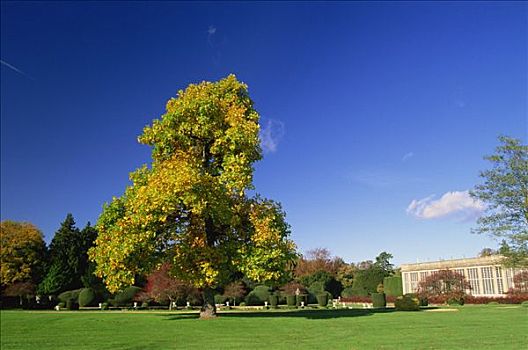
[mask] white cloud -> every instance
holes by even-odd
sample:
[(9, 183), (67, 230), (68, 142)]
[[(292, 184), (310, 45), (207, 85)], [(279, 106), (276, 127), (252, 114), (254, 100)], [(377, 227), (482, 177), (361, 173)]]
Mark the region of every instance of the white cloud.
[(208, 34), (210, 35), (214, 35), (216, 32), (217, 28), (212, 25), (210, 25), (208, 29)]
[(278, 145), (285, 133), (285, 127), (283, 122), (276, 120), (269, 119), (266, 123), (261, 129), (260, 134), (261, 147), (265, 153), (272, 153), (277, 151)]
[(415, 155), (414, 154), (413, 152), (409, 152), (407, 153), (402, 157), (402, 161), (404, 162)]
[(482, 202), (475, 200), (470, 196), (468, 191), (454, 191), (445, 193), (440, 199), (434, 200), (434, 195), (429, 196), (420, 200), (414, 199), (409, 205), (406, 210), (407, 213), (421, 219), (434, 219), (453, 215), (457, 215), (464, 219), (472, 219), (478, 217), (485, 208), (484, 204)]

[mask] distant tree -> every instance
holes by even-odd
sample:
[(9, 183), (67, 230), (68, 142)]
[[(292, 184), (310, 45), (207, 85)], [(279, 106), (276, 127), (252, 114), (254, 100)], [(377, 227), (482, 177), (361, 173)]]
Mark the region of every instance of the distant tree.
[(98, 233), (95, 227), (88, 222), (86, 226), (80, 232), (82, 244), (80, 248), (79, 271), (81, 277), (81, 281), (84, 287), (88, 288), (89, 287), (100, 293), (106, 290), (103, 280), (95, 275), (96, 266), (95, 262), (90, 261), (88, 255), (88, 250), (94, 246)]
[(418, 295), (422, 298), (436, 298), (437, 301), (444, 302), (456, 301), (457, 302), (463, 301), (466, 291), (471, 288), (469, 282), (468, 283), (463, 275), (451, 270), (441, 270), (426, 277), (423, 281), (419, 282), (418, 289)]
[(486, 204), (485, 214), (477, 220), (478, 227), (472, 231), (481, 234), (489, 234), (502, 240), (501, 254), (505, 256), (505, 265), (524, 267), (528, 266), (528, 146), (523, 144), (517, 139), (502, 136), (498, 138), (501, 143), (496, 149), (496, 153), (484, 158), (492, 163), (492, 168), (481, 172), (480, 176), (485, 182), (478, 185), (470, 193), (472, 197)]
[(355, 295), (368, 295), (372, 293), (376, 293), (378, 285), (383, 282), (384, 277), (388, 274), (379, 266), (372, 264), (369, 268), (357, 270), (354, 277), (352, 288), (352, 293)]
[(352, 263), (348, 264), (346, 264), (340, 267), (337, 272), (336, 279), (338, 281), (342, 284), (343, 288), (347, 288), (352, 287), (353, 283), (354, 275), (357, 269), (355, 265)]
[(394, 265), (390, 263), (390, 259), (392, 259), (393, 255), (384, 251), (379, 254), (376, 258), (376, 262), (374, 263), (374, 267), (375, 266), (383, 271), (386, 277), (390, 276), (394, 274)]
[(356, 266), (358, 270), (366, 270), (371, 268), (374, 264), (372, 260), (365, 260), (367, 261), (358, 262)]
[(35, 284), (29, 281), (25, 282), (16, 282), (6, 287), (4, 294), (7, 296), (14, 296), (19, 297), (19, 302), (22, 307), (24, 299), (29, 299), (35, 295)]
[(326, 271), (318, 271), (313, 274), (303, 276), (299, 278), (299, 282), (300, 282), (309, 289), (315, 283), (319, 283), (323, 290), (330, 292), (334, 297), (338, 297), (343, 289), (343, 285), (338, 281), (336, 279), (333, 275)]
[(46, 246), (41, 232), (33, 224), (8, 221), (4, 221), (0, 223), (0, 259), (1, 263), (0, 268), (1, 287), (5, 287), (12, 284), (26, 282), (37, 283), (41, 280), (46, 264)]
[(320, 271), (325, 271), (335, 277), (339, 268), (346, 264), (340, 257), (333, 257), (328, 249), (324, 248), (317, 248), (307, 252), (305, 256), (301, 256), (298, 260), (295, 269), (295, 276), (300, 277), (310, 275)]
[(286, 295), (295, 295), (298, 293), (297, 292), (301, 294), (305, 294), (307, 291), (306, 287), (300, 283), (299, 282), (291, 281), (286, 284), (279, 289)]
[(491, 256), (496, 254), (498, 253), (494, 250), (490, 248), (484, 248), (479, 252), (478, 256), (481, 257), (486, 257)]
[(75, 226), (75, 222), (72, 214), (68, 214), (59, 229), (55, 234), (51, 242), (49, 251), (50, 267), (47, 274), (42, 282), (39, 286), (39, 292), (46, 294), (56, 294), (68, 290), (76, 289), (82, 286), (81, 278), (83, 271), (83, 248), (84, 242), (80, 230)]
[(236, 301), (242, 299), (246, 294), (246, 289), (244, 283), (240, 281), (236, 281), (229, 284), (224, 288), (224, 292), (223, 295), (233, 301), (233, 305), (235, 305)]

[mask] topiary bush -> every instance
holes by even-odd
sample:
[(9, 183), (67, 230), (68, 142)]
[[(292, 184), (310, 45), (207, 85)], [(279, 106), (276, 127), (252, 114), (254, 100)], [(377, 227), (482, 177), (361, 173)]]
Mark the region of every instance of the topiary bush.
[(223, 295), (218, 294), (214, 296), (215, 305), (216, 304), (224, 304), (228, 299), (229, 298)]
[(464, 299), (462, 298), (452, 298), (446, 301), (448, 305), (457, 306), (463, 306), (464, 304)]
[(69, 310), (77, 310), (79, 309), (79, 305), (76, 299), (71, 298), (67, 300), (66, 304), (66, 308)]
[(304, 306), (307, 306), (307, 294), (301, 294), (296, 296), (296, 306), (300, 307), (302, 302), (304, 302)]
[(371, 296), (372, 303), (374, 308), (382, 308), (386, 307), (386, 298), (384, 293), (372, 293)]
[(66, 291), (58, 295), (58, 299), (62, 302), (67, 303), (68, 300), (73, 299), (77, 302), (79, 297), (79, 295), (82, 289), (78, 289), (74, 290)]
[(409, 295), (405, 295), (397, 298), (395, 302), (395, 309), (399, 311), (416, 311), (420, 309), (419, 302), (418, 298)]
[(78, 298), (79, 306), (82, 307), (91, 306), (95, 302), (96, 296), (94, 290), (91, 288), (83, 288), (80, 292)]
[(354, 296), (354, 291), (352, 287), (350, 287), (343, 289), (343, 291), (341, 293), (341, 297), (347, 298), (350, 297)]
[(319, 306), (323, 307), (327, 306), (329, 298), (328, 297), (328, 293), (324, 292), (325, 293), (321, 293), (317, 294), (317, 302)]
[(269, 298), (270, 304), (273, 308), (277, 308), (279, 303), (279, 299), (278, 295), (274, 294), (271, 294)]
[(127, 287), (122, 291), (116, 294), (114, 298), (113, 299), (109, 299), (109, 302), (115, 306), (123, 306), (132, 305), (132, 302), (135, 295), (139, 293), (142, 289), (142, 288), (134, 286), (130, 286), (128, 287)]
[(388, 296), (399, 296), (403, 295), (402, 277), (400, 276), (393, 276), (389, 277), (385, 277), (383, 281), (384, 291), (387, 297)]
[(260, 285), (254, 288), (254, 290), (249, 293), (246, 298), (246, 304), (254, 306), (259, 305), (264, 305), (265, 302), (268, 301), (270, 295), (269, 288), (269, 287)]
[(287, 294), (286, 299), (287, 306), (292, 307), (296, 306), (296, 296), (294, 295), (288, 295)]

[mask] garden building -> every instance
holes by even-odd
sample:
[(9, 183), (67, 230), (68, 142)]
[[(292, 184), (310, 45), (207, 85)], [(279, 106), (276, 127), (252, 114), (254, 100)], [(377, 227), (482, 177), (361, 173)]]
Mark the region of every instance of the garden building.
[(403, 293), (416, 293), (419, 282), (423, 280), (428, 276), (438, 271), (447, 269), (452, 270), (463, 275), (469, 283), (472, 288), (466, 293), (479, 297), (502, 297), (509, 289), (514, 287), (513, 276), (521, 270), (504, 267), (501, 264), (502, 257), (497, 255), (482, 257), (458, 259), (419, 263), (401, 265)]

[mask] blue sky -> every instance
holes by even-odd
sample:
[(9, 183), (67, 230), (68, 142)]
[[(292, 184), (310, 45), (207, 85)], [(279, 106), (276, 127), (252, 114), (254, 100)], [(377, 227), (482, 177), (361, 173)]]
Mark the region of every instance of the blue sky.
[(74, 214), (79, 226), (96, 221), (103, 203), (122, 193), (128, 181), (128, 173), (149, 160), (150, 150), (136, 141), (143, 127), (162, 114), (167, 100), (190, 83), (221, 78), (233, 72), (248, 85), (262, 119), (265, 158), (256, 165), (255, 183), (259, 193), (282, 202), (300, 251), (323, 246), (350, 262), (372, 259), (383, 250), (393, 253), (395, 264), (475, 255), (484, 247), (496, 247), (491, 239), (469, 233), (481, 208), (464, 193), (479, 181), (478, 173), (489, 165), (481, 157), (494, 151), (499, 133), (527, 140), (528, 6), (523, 2), (375, 3), (264, 3), (123, 3), (34, 3), (2, 1), (1, 14), (1, 219), (27, 220), (40, 227), (49, 241), (68, 211)]

